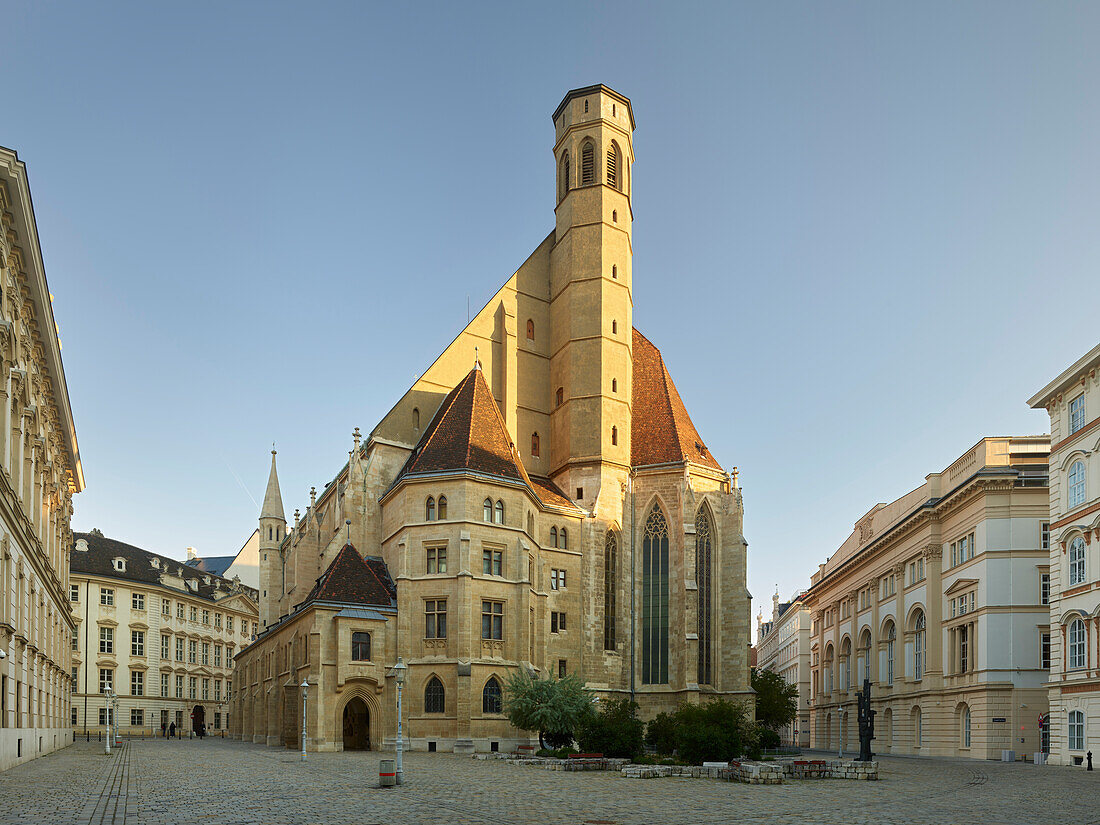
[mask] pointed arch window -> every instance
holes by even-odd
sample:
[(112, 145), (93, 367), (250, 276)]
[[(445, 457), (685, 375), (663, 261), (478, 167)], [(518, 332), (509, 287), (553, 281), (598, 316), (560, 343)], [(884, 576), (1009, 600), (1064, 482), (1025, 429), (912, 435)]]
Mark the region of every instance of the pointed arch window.
[(712, 616), (713, 604), (713, 533), (711, 520), (706, 510), (702, 508), (696, 518), (696, 581), (698, 589), (698, 657), (697, 678), (699, 684), (712, 684), (713, 620)]
[(433, 497), (429, 496), (426, 501), (425, 508), (425, 521), (434, 521), (436, 518), (436, 504)]
[(563, 388), (559, 387), (556, 391), (556, 406), (560, 406), (563, 404), (564, 396)]
[(486, 683), (483, 689), (483, 714), (499, 714), (503, 712), (502, 692), (501, 685), (497, 678), (493, 675)]
[(498, 500), (495, 505), (495, 523), (500, 524), (504, 524), (504, 505), (502, 501)]
[(621, 156), (617, 142), (612, 141), (607, 151), (607, 156), (606, 161), (607, 167), (606, 172), (607, 182), (609, 186), (621, 191), (622, 187), (622, 182), (620, 173), (621, 163)]
[(441, 495), (438, 500), (438, 519), (443, 520), (447, 519), (447, 501), (446, 497)]
[(445, 712), (445, 689), (438, 677), (433, 676), (428, 682), (425, 688), (424, 705), (424, 712), (441, 714)]
[(595, 171), (595, 144), (591, 141), (586, 141), (583, 145), (581, 151), (581, 170), (580, 183), (582, 186), (596, 184)]
[(562, 154), (559, 166), (559, 189), (558, 194), (559, 200), (563, 199), (567, 194), (570, 188), (570, 159), (569, 152), (566, 151)]
[(540, 441), (538, 432), (533, 432), (531, 439), (531, 455), (534, 457), (540, 457)]
[(667, 522), (659, 506), (655, 503), (645, 521), (642, 554), (642, 684), (664, 684), (668, 682), (669, 632), (669, 532)]
[(565, 527), (561, 527), (559, 534), (559, 548), (564, 549), (568, 549), (568, 545), (567, 530)]
[(493, 518), (493, 503), (490, 498), (486, 498), (483, 503), (483, 521), (488, 522), (492, 522)]
[(613, 531), (609, 530), (605, 539), (604, 558), (604, 649), (612, 651), (616, 650), (616, 589), (617, 543), (616, 537)]
[(420, 413), (418, 408), (414, 408), (412, 413), (413, 417), (413, 424), (414, 430), (418, 432), (420, 428)]
[(558, 532), (556, 526), (552, 526), (550, 530), (550, 545), (556, 548), (558, 545)]

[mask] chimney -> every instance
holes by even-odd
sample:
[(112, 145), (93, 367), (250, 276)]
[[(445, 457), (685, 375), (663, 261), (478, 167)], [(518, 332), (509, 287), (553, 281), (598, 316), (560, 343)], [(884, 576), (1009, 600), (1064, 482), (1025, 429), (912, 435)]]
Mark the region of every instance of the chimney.
[(197, 556), (196, 552), (194, 547), (187, 547), (187, 557), (188, 561), (194, 560)]

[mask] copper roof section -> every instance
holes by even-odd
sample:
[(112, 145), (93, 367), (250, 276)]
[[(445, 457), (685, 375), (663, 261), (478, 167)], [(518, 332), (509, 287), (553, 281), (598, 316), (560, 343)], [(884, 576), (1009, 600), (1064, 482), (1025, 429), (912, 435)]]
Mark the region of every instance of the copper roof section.
[(396, 590), (383, 559), (376, 557), (365, 558), (350, 544), (345, 544), (316, 583), (302, 604), (317, 601), (322, 601), (388, 607), (394, 606)]
[(515, 450), (502, 415), (480, 369), (475, 367), (444, 399), (400, 475), (460, 470), (468, 470), (529, 483), (529, 478)]
[(633, 334), (633, 374), (631, 452), (631, 462), (635, 467), (688, 461), (722, 471), (722, 468), (710, 453), (694, 425), (665, 365), (660, 351), (635, 328)]

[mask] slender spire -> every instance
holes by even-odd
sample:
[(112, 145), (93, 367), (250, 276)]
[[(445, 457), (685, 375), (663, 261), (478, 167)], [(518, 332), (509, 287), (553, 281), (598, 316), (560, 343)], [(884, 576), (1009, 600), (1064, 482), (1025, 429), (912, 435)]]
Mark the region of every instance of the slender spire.
[(276, 468), (276, 449), (271, 450), (272, 457), (270, 473), (260, 518), (275, 518), (285, 522), (285, 518)]

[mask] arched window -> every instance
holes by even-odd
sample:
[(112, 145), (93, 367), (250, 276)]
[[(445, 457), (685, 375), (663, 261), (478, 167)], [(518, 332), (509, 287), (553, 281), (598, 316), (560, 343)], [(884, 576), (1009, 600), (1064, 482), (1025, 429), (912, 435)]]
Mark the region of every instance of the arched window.
[(612, 141), (607, 151), (607, 156), (606, 160), (607, 168), (607, 181), (608, 185), (618, 190), (622, 190), (622, 182), (620, 174), (621, 158), (618, 145), (615, 141)]
[(268, 541), (272, 540), (273, 536), (273, 529), (270, 525), (268, 531)]
[(438, 677), (433, 676), (428, 682), (425, 688), (424, 701), (424, 713), (437, 713), (441, 714), (445, 712), (445, 689)]
[(559, 200), (564, 199), (570, 188), (570, 160), (568, 151), (562, 153), (562, 155), (559, 167)]
[(500, 683), (494, 675), (486, 683), (483, 689), (483, 714), (499, 714), (503, 712), (502, 707), (502, 691)]
[(369, 661), (371, 657), (371, 645), (370, 634), (366, 632), (352, 632), (352, 661)]
[(565, 527), (561, 527), (559, 534), (559, 540), (560, 542), (558, 546), (562, 549), (568, 549), (568, 545), (567, 530)]
[(434, 498), (429, 496), (427, 499), (425, 506), (425, 521), (434, 521), (436, 518), (436, 506)]
[(532, 319), (528, 319), (526, 328), (527, 330), (526, 335), (529, 340), (534, 340), (535, 336), (534, 331), (534, 323)]
[(698, 589), (698, 640), (697, 677), (698, 683), (708, 685), (712, 683), (712, 653), (713, 641), (712, 637), (713, 589), (713, 534), (711, 520), (708, 513), (705, 508), (699, 511), (696, 518), (695, 576)]
[(961, 739), (960, 744), (962, 748), (971, 748), (971, 716), (969, 706), (963, 705), (960, 716)]
[(492, 522), (493, 516), (493, 504), (492, 499), (486, 498), (483, 503), (483, 520), (486, 522)]
[(438, 500), (438, 519), (443, 520), (447, 518), (447, 500), (445, 496), (440, 496)]
[(563, 388), (559, 387), (556, 391), (556, 406), (561, 406), (564, 399)]
[(538, 432), (533, 432), (531, 439), (531, 455), (534, 457), (540, 457), (540, 444)]
[(827, 695), (831, 694), (833, 689), (833, 683), (834, 649), (831, 644), (826, 647), (823, 663), (823, 693)]
[(419, 431), (420, 427), (420, 413), (418, 408), (413, 408), (413, 425), (415, 431)]
[(613, 393), (617, 393), (617, 379), (612, 379), (612, 391)]
[(1086, 631), (1084, 622), (1080, 619), (1074, 619), (1070, 625), (1068, 635), (1068, 653), (1067, 668), (1072, 669), (1084, 668), (1086, 663)]
[(589, 140), (584, 143), (581, 150), (581, 164), (580, 183), (582, 186), (596, 183), (595, 172), (595, 144)]
[(895, 646), (896, 638), (896, 627), (892, 621), (888, 623), (885, 630), (886, 646), (886, 685), (892, 685), (894, 680)]
[(1084, 503), (1086, 497), (1085, 478), (1085, 465), (1083, 461), (1077, 460), (1070, 468), (1068, 479), (1069, 484), (1068, 503), (1068, 508), (1074, 508)]
[(924, 611), (918, 611), (914, 623), (914, 680), (921, 680), (923, 676), (923, 672), (925, 655), (925, 637), (926, 621)]
[(611, 430), (611, 442), (613, 446), (617, 446), (617, 427), (613, 426)]
[(558, 534), (556, 526), (552, 526), (550, 530), (550, 545), (556, 548), (558, 545)]
[(1068, 715), (1068, 748), (1071, 750), (1084, 750), (1085, 746), (1085, 728), (1084, 713), (1079, 710), (1073, 710)]
[(604, 650), (616, 650), (616, 589), (617, 543), (615, 534), (609, 529), (605, 541), (604, 562)]
[(1078, 536), (1071, 541), (1068, 554), (1069, 582), (1069, 586), (1073, 586), (1084, 583), (1086, 579), (1085, 558), (1085, 543), (1083, 538)]
[(613, 320), (612, 323), (612, 333), (615, 334), (617, 333), (617, 320)]
[(654, 504), (645, 522), (642, 553), (642, 684), (666, 684), (668, 680), (669, 634), (669, 532), (666, 520), (658, 505)]
[(856, 688), (860, 690), (865, 679), (870, 679), (870, 673), (871, 637), (870, 629), (865, 628), (861, 634), (859, 642), (857, 678)]
[(498, 500), (495, 506), (495, 523), (500, 524), (504, 524), (504, 505), (502, 501)]
[(841, 675), (840, 682), (841, 690), (849, 690), (851, 687), (851, 672), (850, 668), (851, 662), (851, 639), (845, 638), (842, 643), (839, 662)]

